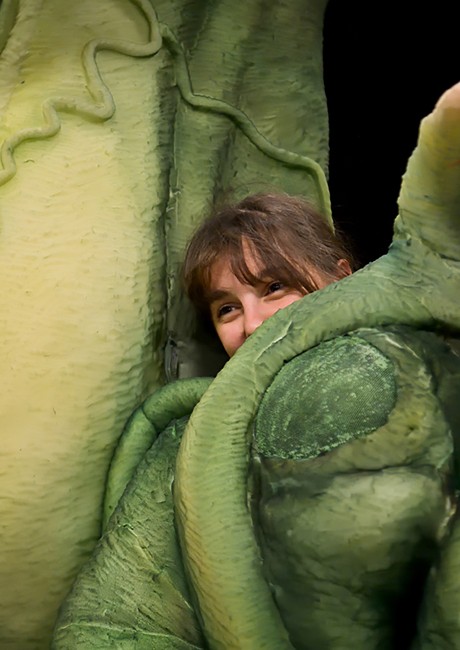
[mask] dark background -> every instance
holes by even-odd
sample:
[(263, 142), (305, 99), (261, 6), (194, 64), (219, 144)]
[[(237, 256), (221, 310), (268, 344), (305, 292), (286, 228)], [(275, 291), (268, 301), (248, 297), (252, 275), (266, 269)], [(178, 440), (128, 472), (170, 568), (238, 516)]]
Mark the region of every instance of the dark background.
[(324, 37), (324, 74), (330, 121), (330, 143), (329, 182), (334, 220), (349, 235), (355, 246), (355, 252), (363, 265), (388, 251), (401, 181), (409, 157), (416, 144), (420, 120), (431, 111), (442, 92), (460, 80), (460, 60), (458, 26), (454, 1), (431, 3), (412, 2), (408, 0), (388, 0), (384, 3), (373, 0), (330, 0), (326, 11)]

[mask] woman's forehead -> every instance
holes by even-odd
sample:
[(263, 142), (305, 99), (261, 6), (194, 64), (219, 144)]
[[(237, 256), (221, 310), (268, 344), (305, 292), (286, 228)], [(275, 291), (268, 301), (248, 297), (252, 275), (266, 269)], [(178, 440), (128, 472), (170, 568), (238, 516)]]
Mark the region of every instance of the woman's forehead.
[(230, 285), (235, 279), (242, 283), (249, 284), (254, 284), (267, 274), (267, 268), (260, 258), (255, 252), (252, 247), (244, 241), (238, 255), (227, 252), (221, 255), (211, 266), (208, 273), (207, 291), (212, 293), (224, 286)]

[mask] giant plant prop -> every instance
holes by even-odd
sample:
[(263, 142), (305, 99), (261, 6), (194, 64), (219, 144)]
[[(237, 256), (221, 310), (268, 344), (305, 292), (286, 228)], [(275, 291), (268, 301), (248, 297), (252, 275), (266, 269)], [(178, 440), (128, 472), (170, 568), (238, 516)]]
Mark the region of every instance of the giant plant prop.
[(86, 648), (245, 648), (453, 650), (460, 645), (458, 610), (458, 522), (455, 505), (458, 474), (460, 359), (441, 338), (459, 336), (460, 237), (459, 233), (460, 83), (445, 93), (431, 114), (422, 122), (418, 145), (411, 158), (402, 185), (394, 238), (388, 254), (353, 276), (299, 301), (266, 321), (212, 382), (206, 379), (184, 380), (152, 394), (129, 422), (110, 471), (106, 507), (107, 525), (92, 559), (82, 571), (63, 608), (55, 633), (55, 649)]
[[(321, 65), (321, 31), (325, 2), (188, 3), (115, 0), (75, 3), (3, 0), (0, 11), (0, 104), (3, 144), (1, 151), (2, 333), (3, 354), (2, 433), (2, 647), (47, 647), (57, 608), (100, 533), (100, 512), (109, 462), (124, 420), (144, 395), (171, 378), (203, 372), (200, 345), (190, 340), (191, 318), (177, 288), (178, 266), (186, 240), (213, 200), (234, 186), (239, 194), (273, 185), (310, 196), (327, 211), (327, 124)], [(458, 88), (453, 88), (422, 125), (420, 140), (403, 182), (393, 244), (388, 254), (348, 280), (297, 303), (262, 327), (209, 387), (207, 379), (181, 382), (153, 395), (132, 418), (111, 467), (105, 506), (107, 528), (93, 558), (79, 578), (61, 614), (55, 644), (87, 647), (309, 647), (328, 630), (328, 644), (346, 637), (353, 648), (394, 642), (395, 635), (386, 624), (356, 625), (360, 638), (329, 622), (336, 607), (326, 608), (326, 623), (304, 630), (280, 592), (278, 555), (261, 546), (276, 593), (267, 584), (247, 504), (248, 449), (252, 422), (262, 429), (258, 443), (266, 450), (277, 439), (276, 416), (264, 418), (263, 392), (283, 379), (279, 370), (285, 366), (289, 377), (294, 361), (313, 347), (363, 327), (410, 326), (417, 340), (403, 358), (420, 356), (443, 388), (430, 394), (430, 379), (414, 364), (414, 376), (396, 373), (399, 388), (421, 383), (414, 413), (438, 414), (419, 429), (406, 423), (407, 411), (387, 403), (391, 440), (386, 428), (343, 433), (322, 446), (312, 439), (294, 453), (277, 448), (283, 465), (324, 458), (325, 473), (362, 465), (368, 438), (378, 450), (372, 470), (386, 472), (378, 464), (424, 467), (428, 478), (412, 487), (409, 494), (427, 496), (399, 510), (399, 522), (429, 527), (428, 539), (445, 543), (442, 563), (428, 590), (415, 647), (454, 648), (458, 642), (455, 601), (455, 549), (457, 533), (448, 500), (439, 497), (442, 480), (451, 476), (452, 432), (459, 423), (448, 387), (458, 385), (458, 368), (446, 350), (416, 334), (421, 328), (457, 335), (460, 326), (458, 309), (460, 102)], [(364, 525), (374, 502), (361, 494), (351, 519)], [(376, 332), (366, 341), (393, 360)], [(403, 446), (392, 418), (412, 433)], [(450, 409), (444, 420), (437, 399), (438, 392)], [(188, 424), (183, 418), (206, 391)], [(119, 568), (130, 571), (132, 582), (120, 580)], [(385, 456), (385, 443), (400, 454), (398, 458)], [(173, 509), (180, 534), (180, 548), (174, 533)], [(437, 366), (445, 358), (448, 379)], [(155, 446), (151, 441), (166, 427)], [(175, 474), (174, 503), (170, 488)]]
[(274, 186), (310, 196), (327, 209), (328, 199), (322, 171), (327, 169), (327, 113), (322, 81), (321, 47), (324, 0), (277, 3), (258, 1), (206, 3), (202, 1), (94, 0), (3, 0), (0, 6), (0, 269), (3, 285), (0, 297), (2, 393), (0, 399), (2, 454), (0, 477), (2, 534), (0, 538), (0, 646), (23, 649), (47, 647), (57, 608), (99, 536), (104, 485), (115, 443), (131, 410), (153, 390), (168, 378), (207, 372), (202, 362), (207, 357), (198, 343), (190, 341), (191, 316), (178, 291), (177, 273), (185, 242), (214, 199), (231, 188), (238, 194)]

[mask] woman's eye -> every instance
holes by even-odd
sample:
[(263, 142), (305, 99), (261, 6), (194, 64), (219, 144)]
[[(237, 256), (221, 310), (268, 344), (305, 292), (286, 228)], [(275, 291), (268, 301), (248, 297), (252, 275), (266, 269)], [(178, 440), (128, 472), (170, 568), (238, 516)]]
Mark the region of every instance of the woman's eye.
[(234, 308), (232, 305), (223, 305), (218, 308), (217, 313), (217, 318), (221, 318), (232, 312)]
[(270, 283), (268, 287), (268, 293), (272, 293), (285, 289), (285, 285), (281, 282), (277, 281)]

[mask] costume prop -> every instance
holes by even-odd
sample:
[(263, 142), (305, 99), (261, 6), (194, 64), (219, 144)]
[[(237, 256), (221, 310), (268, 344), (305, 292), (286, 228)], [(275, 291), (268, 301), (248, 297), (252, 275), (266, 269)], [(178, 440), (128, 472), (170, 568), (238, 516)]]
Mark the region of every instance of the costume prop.
[[(257, 2), (208, 4), (110, 0), (75, 3), (3, 0), (0, 7), (1, 227), (2, 400), (2, 572), (0, 645), (11, 648), (47, 648), (58, 607), (79, 574), (59, 617), (53, 641), (56, 647), (307, 647), (347, 639), (351, 647), (399, 647), (454, 648), (456, 643), (455, 521), (452, 517), (458, 377), (457, 359), (440, 337), (458, 337), (458, 229), (459, 90), (452, 88), (425, 122), (403, 183), (394, 241), (388, 255), (346, 280), (299, 302), (266, 323), (214, 380), (184, 379), (153, 393), (131, 419), (116, 450), (104, 496), (108, 469), (120, 431), (134, 406), (169, 380), (207, 373), (211, 351), (190, 337), (192, 318), (177, 285), (184, 245), (214, 198), (235, 185), (241, 195), (271, 186), (308, 196), (327, 212), (327, 113), (322, 81), (321, 38), (325, 1), (279, 4)], [(318, 351), (341, 360), (335, 373), (349, 401), (347, 412), (333, 410), (329, 383), (316, 421), (302, 419), (305, 406), (323, 392), (315, 381)], [(408, 627), (396, 632), (390, 615), (412, 589), (412, 568), (423, 586), (440, 548), (442, 560), (419, 602), (412, 601)], [(286, 408), (277, 397), (285, 385), (299, 386), (287, 408), (301, 415), (281, 437)], [(367, 540), (388, 518), (387, 550)], [(345, 382), (350, 361), (371, 369), (356, 376), (356, 390)], [(356, 593), (347, 605), (321, 587), (329, 582), (343, 594)], [(293, 483), (303, 485), (299, 499), (306, 524), (292, 504)], [(353, 400), (372, 403), (354, 421)], [(310, 619), (299, 616), (300, 594), (309, 603)], [(294, 544), (300, 536), (303, 563), (295, 564)], [(335, 538), (310, 523), (329, 521)], [(353, 635), (343, 622), (359, 611)], [(104, 533), (95, 550), (104, 500)], [(353, 563), (343, 547), (356, 545)], [(309, 546), (326, 554), (311, 560)], [(362, 549), (375, 549), (372, 564)], [(323, 501), (313, 499), (320, 484)], [(325, 412), (329, 427), (319, 424)], [(291, 568), (279, 561), (290, 556)]]

